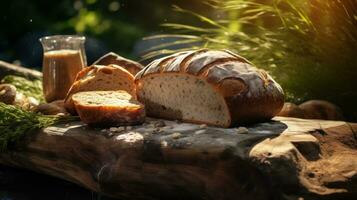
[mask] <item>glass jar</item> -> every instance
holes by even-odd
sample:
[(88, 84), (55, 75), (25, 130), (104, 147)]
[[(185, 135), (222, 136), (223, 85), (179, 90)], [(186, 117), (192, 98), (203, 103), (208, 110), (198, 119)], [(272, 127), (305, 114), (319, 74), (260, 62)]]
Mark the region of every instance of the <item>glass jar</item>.
[(84, 44), (86, 38), (82, 36), (66, 35), (57, 35), (53, 36), (48, 36), (39, 39), (43, 47), (44, 52), (43, 57), (43, 64), (42, 68), (43, 74), (43, 89), (45, 98), (47, 102), (51, 102), (55, 100), (61, 100), (65, 98), (68, 91), (73, 83), (78, 72), (86, 66), (86, 58)]

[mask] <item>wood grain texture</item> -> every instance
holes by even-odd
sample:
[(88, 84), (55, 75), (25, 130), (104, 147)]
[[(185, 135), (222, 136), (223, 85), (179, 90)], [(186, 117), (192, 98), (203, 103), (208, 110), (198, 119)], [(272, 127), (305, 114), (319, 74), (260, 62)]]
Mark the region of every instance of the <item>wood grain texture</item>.
[(160, 132), (152, 125), (157, 120), (149, 119), (143, 126), (136, 126), (131, 130), (114, 133), (89, 128), (79, 122), (47, 128), (27, 138), (25, 148), (15, 150), (0, 156), (0, 163), (7, 165), (28, 169), (63, 179), (109, 196), (128, 199), (295, 199), (302, 197), (309, 199), (328, 199), (357, 198), (357, 145), (356, 136), (357, 124), (350, 124), (343, 122), (299, 119), (278, 117), (274, 121), (248, 126), (248, 133), (235, 129), (225, 129), (166, 121)]

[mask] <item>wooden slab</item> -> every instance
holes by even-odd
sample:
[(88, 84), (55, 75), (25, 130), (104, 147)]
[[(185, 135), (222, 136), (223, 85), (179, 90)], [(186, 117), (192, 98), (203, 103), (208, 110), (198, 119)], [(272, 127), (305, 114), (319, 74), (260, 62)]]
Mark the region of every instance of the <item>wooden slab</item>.
[(10, 75), (16, 75), (24, 77), (30, 79), (41, 79), (42, 77), (42, 73), (36, 70), (34, 70), (20, 66), (5, 62), (0, 60), (0, 80), (4, 78), (5, 76)]
[(291, 199), (302, 197), (310, 199), (317, 198), (357, 198), (357, 143), (356, 136), (357, 124), (342, 122), (298, 119), (279, 117), (270, 122), (249, 126), (247, 130), (241, 128), (225, 129), (169, 121), (165, 121), (165, 127), (154, 127), (163, 120), (148, 119), (148, 123), (120, 132), (113, 132), (90, 128), (78, 122), (51, 127), (34, 134), (26, 139), (26, 147), (0, 155), (0, 163), (7, 165), (28, 169), (64, 179), (105, 195), (127, 199), (272, 199), (276, 198)]

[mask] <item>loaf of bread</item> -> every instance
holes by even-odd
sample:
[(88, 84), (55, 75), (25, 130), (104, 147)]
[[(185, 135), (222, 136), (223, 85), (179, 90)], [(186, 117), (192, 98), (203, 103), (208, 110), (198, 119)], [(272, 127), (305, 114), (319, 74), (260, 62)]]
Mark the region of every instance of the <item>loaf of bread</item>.
[(138, 100), (145, 104), (148, 116), (171, 119), (176, 119), (196, 123), (203, 123), (217, 126), (226, 127), (234, 126), (243, 123), (248, 123), (269, 120), (279, 112), (284, 103), (284, 97), (282, 88), (264, 71), (257, 69), (248, 61), (244, 58), (226, 50), (221, 51), (202, 49), (203, 50), (188, 51), (179, 53), (156, 60), (151, 63), (138, 73), (135, 78)]
[(112, 64), (112, 65), (105, 66), (99, 65), (95, 65), (85, 68), (78, 73), (75, 81), (68, 92), (65, 101), (65, 106), (68, 112), (72, 114), (76, 114), (73, 103), (72, 99), (72, 95), (79, 92), (84, 91), (109, 90), (122, 90), (126, 91), (130, 94), (135, 97), (136, 94), (135, 89), (134, 80), (134, 76), (124, 68)]
[(144, 122), (145, 118), (145, 110), (143, 105), (133, 98), (133, 96), (126, 92), (127, 91), (93, 91), (81, 92), (74, 94), (72, 98), (76, 109), (78, 113), (81, 120), (89, 125), (97, 127), (119, 126), (124, 125), (134, 125), (139, 124)]
[(112, 52), (110, 52), (103, 56), (93, 63), (93, 65), (107, 65), (114, 64), (122, 67), (129, 71), (131, 74), (135, 76), (143, 67), (140, 63), (124, 58)]

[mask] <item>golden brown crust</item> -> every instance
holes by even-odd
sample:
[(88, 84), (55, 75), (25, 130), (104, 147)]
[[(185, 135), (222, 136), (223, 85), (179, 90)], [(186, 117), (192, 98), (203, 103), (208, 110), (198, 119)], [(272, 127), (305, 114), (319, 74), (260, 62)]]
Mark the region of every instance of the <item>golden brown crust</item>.
[[(119, 70), (123, 72), (127, 77), (132, 82), (127, 84), (132, 84), (132, 90), (126, 92), (129, 92), (132, 96), (136, 97), (135, 87), (134, 82), (134, 77), (130, 72), (123, 68), (119, 66), (112, 64), (107, 66), (98, 65), (94, 65), (85, 68), (78, 73), (75, 81), (72, 85), (67, 94), (65, 100), (65, 107), (69, 113), (73, 114), (71, 115), (76, 115), (77, 113), (72, 100), (72, 95), (79, 92), (84, 91), (93, 90), (91, 91), (96, 90), (99, 88), (83, 89), (83, 81), (89, 80), (93, 77), (95, 77), (98, 72), (102, 72), (105, 74), (109, 74), (113, 73), (113, 70)], [(105, 88), (101, 88), (101, 90), (127, 90), (125, 89), (120, 87), (116, 88), (115, 89), (114, 86), (106, 89)]]
[(74, 107), (73, 103), (71, 99), (72, 95), (77, 92), (80, 91), (80, 80), (81, 80), (91, 72), (96, 72), (97, 70), (98, 69), (94, 66), (90, 66), (81, 70), (81, 71), (77, 73), (75, 81), (72, 85), (67, 93), (66, 97), (64, 100), (64, 105), (67, 111), (72, 114), (75, 115), (76, 115), (76, 111)]
[[(129, 125), (140, 124), (144, 122), (145, 118), (145, 109), (144, 105), (140, 103), (136, 100), (128, 93), (124, 91), (93, 91), (89, 92), (81, 92), (74, 95), (72, 99), (74, 103), (75, 108), (80, 118), (83, 122), (92, 126), (100, 127), (111, 126), (116, 126)], [(106, 97), (102, 98), (108, 98), (112, 99), (118, 103), (112, 104), (108, 104), (102, 100), (94, 100), (94, 102), (85, 98), (89, 95), (92, 97), (94, 95), (96, 99), (99, 99), (98, 95), (106, 96)], [(119, 103), (126, 100), (131, 104), (123, 103)], [(105, 95), (113, 95), (113, 96), (107, 96)]]
[(112, 52), (106, 54), (93, 63), (93, 65), (107, 65), (114, 64), (122, 67), (129, 71), (131, 74), (135, 76), (140, 70), (144, 68), (140, 63), (124, 58)]
[(128, 110), (124, 108), (116, 108), (103, 106), (97, 107), (91, 107), (80, 105), (75, 102), (75, 106), (81, 120), (85, 123), (91, 126), (100, 127), (118, 126), (129, 125), (135, 125), (142, 124), (145, 120), (145, 112), (144, 107), (136, 110)]
[(225, 78), (227, 79), (223, 79), (218, 86), (218, 89), (223, 96), (226, 97), (235, 96), (233, 95), (239, 94), (246, 90), (247, 88), (246, 84), (240, 79), (234, 78)]
[[(227, 50), (221, 50), (223, 51), (202, 49), (202, 50), (182, 52), (177, 54), (154, 61), (151, 63), (135, 77), (137, 84), (144, 81), (148, 75), (161, 73), (163, 74), (176, 72), (189, 74), (201, 77), (213, 86), (220, 93), (224, 96), (231, 115), (232, 126), (239, 123), (246, 123), (266, 120), (270, 119), (278, 113), (284, 104), (284, 96), (282, 88), (264, 71), (257, 69), (246, 59)], [(161, 66), (163, 62), (169, 58), (169, 62), (165, 62), (165, 67)]]

